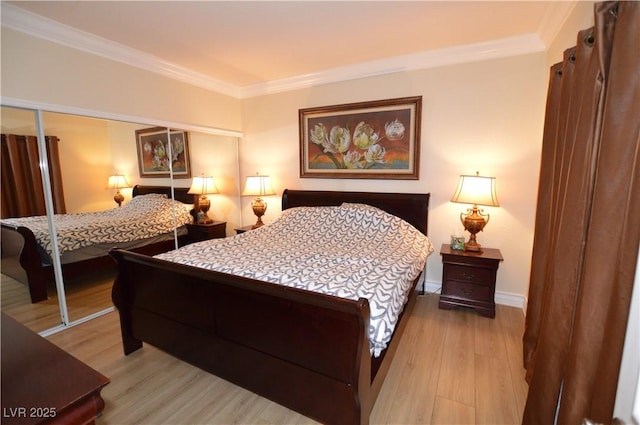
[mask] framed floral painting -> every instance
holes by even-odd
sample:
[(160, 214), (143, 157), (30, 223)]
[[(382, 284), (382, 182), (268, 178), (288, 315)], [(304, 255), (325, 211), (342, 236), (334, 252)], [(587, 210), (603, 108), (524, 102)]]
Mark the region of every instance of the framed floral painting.
[(152, 128), (136, 130), (136, 142), (140, 175), (141, 178), (157, 178), (170, 176), (170, 166), (174, 178), (191, 178), (188, 137), (188, 133), (182, 130), (171, 129), (168, 135), (167, 128), (163, 127), (154, 127)]
[(310, 178), (344, 178), (419, 179), (419, 161), (421, 106), (422, 97), (418, 96), (303, 109), (299, 109), (300, 153), (300, 176)]

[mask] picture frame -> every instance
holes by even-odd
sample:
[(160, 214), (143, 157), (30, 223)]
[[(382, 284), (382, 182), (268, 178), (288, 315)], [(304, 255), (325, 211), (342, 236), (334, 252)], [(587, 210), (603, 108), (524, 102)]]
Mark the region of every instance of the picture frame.
[(409, 97), (299, 109), (300, 156), (300, 177), (305, 178), (399, 179), (419, 180), (420, 134), (422, 96)]
[(154, 127), (136, 130), (136, 146), (140, 176), (142, 178), (163, 178), (170, 177), (169, 160), (170, 153), (173, 158), (171, 162), (172, 168), (172, 175), (176, 178), (190, 178), (191, 176), (188, 135), (186, 131), (174, 129), (169, 129), (169, 135), (171, 139), (171, 150), (169, 147), (169, 141), (166, 127)]

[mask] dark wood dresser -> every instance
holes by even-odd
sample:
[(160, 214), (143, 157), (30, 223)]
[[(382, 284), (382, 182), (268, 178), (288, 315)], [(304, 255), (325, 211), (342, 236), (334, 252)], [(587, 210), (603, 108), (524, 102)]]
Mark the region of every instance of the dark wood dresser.
[(102, 388), (109, 383), (109, 379), (5, 314), (1, 314), (1, 396), (2, 424), (92, 424), (106, 405), (100, 395)]
[(499, 249), (483, 248), (481, 252), (473, 252), (452, 250), (449, 244), (442, 244), (440, 253), (442, 257), (443, 267), (442, 289), (439, 302), (439, 309), (449, 309), (457, 307), (469, 307), (475, 309), (479, 314), (491, 318), (495, 318), (495, 284), (498, 267), (503, 258)]

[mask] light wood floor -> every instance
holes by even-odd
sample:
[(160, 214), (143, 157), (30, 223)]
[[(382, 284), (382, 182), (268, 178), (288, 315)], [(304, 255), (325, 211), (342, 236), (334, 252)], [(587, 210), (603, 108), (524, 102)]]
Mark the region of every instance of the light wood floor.
[[(1, 303), (1, 310), (29, 328), (36, 332), (41, 332), (59, 325), (62, 323), (56, 290), (53, 284), (48, 289), (48, 299), (37, 303), (31, 303), (28, 289), (25, 285), (6, 275), (0, 273)], [(111, 298), (111, 290), (116, 271), (104, 271), (78, 278), (65, 281), (65, 287), (69, 318), (72, 322), (113, 306)]]
[[(428, 295), (419, 298), (370, 418), (372, 424), (520, 424), (527, 391), (521, 359), (524, 318), (521, 310), (498, 305), (495, 320), (485, 318), (467, 310), (438, 310), (438, 295)], [(187, 364), (149, 345), (125, 357), (122, 351), (117, 313), (111, 313), (51, 336), (48, 339), (110, 378), (111, 382), (102, 392), (106, 405), (103, 416), (97, 420), (97, 425), (151, 424), (311, 424), (316, 422)]]

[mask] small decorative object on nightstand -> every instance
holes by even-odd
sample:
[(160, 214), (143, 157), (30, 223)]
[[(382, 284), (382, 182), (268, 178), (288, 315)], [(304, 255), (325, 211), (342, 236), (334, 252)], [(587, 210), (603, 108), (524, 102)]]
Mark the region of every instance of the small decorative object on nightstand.
[(473, 252), (452, 250), (449, 244), (442, 244), (440, 252), (442, 257), (443, 267), (442, 289), (439, 302), (439, 309), (451, 309), (460, 306), (474, 308), (479, 314), (491, 318), (495, 318), (495, 285), (498, 266), (503, 259), (499, 249), (483, 248), (482, 252)]
[(226, 222), (212, 221), (214, 222), (203, 224), (187, 224), (188, 234), (188, 243), (192, 243), (217, 238), (222, 238), (226, 237)]

